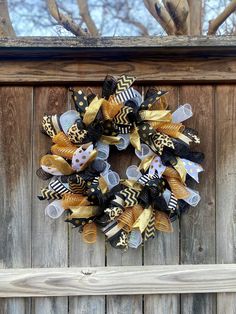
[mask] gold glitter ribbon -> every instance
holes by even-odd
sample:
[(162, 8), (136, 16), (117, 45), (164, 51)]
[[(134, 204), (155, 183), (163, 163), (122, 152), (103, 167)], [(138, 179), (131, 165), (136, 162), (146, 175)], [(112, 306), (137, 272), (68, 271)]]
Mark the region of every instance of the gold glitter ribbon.
[(146, 172), (150, 166), (152, 162), (155, 157), (155, 155), (151, 155), (153, 156), (148, 156), (143, 159), (139, 165), (139, 170), (144, 170)]
[(130, 142), (134, 148), (138, 150), (139, 151), (141, 150), (141, 146), (140, 137), (138, 130), (139, 129), (135, 126), (130, 134)]
[(110, 136), (102, 135), (100, 139), (100, 141), (104, 143), (104, 144), (113, 145), (118, 144), (120, 142), (120, 138), (115, 136)]
[(134, 180), (126, 179), (121, 179), (120, 182), (121, 184), (134, 189), (138, 191), (141, 191), (143, 187), (141, 184)]
[(167, 122), (171, 122), (172, 116), (170, 110), (143, 110), (141, 111), (140, 112), (140, 116), (143, 121), (150, 121)]
[(99, 213), (100, 209), (99, 206), (92, 206), (81, 205), (77, 206), (70, 206), (71, 214), (69, 217), (70, 219), (73, 218), (89, 218), (95, 216)]
[(107, 192), (108, 191), (108, 187), (107, 183), (103, 177), (101, 175), (98, 180), (99, 184), (99, 187), (101, 191), (103, 194)]
[(177, 163), (178, 164), (174, 165), (174, 167), (179, 174), (182, 181), (183, 182), (187, 181), (186, 180), (187, 170), (186, 172), (185, 166), (183, 162), (180, 158), (177, 158)]
[(49, 168), (54, 168), (56, 169), (64, 175), (69, 175), (73, 173), (74, 173), (74, 171), (67, 161), (63, 158), (61, 156), (53, 155), (46, 155), (42, 157), (40, 162), (41, 166), (45, 166)]
[(100, 99), (96, 96), (89, 105), (86, 110), (84, 114), (83, 121), (83, 123), (87, 126), (93, 122), (96, 117), (97, 114), (104, 100), (103, 98)]
[(152, 208), (150, 205), (147, 209), (146, 207), (141, 214), (134, 223), (132, 227), (132, 229), (136, 229), (135, 228), (139, 229), (142, 234), (144, 230), (145, 230), (151, 218), (152, 214)]

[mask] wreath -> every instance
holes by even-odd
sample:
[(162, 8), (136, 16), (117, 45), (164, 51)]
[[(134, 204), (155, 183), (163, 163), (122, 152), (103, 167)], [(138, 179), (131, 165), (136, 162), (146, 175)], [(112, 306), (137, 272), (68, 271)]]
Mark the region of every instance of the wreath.
[[(135, 88), (131, 87), (135, 80), (135, 76), (123, 75), (117, 78), (107, 75), (103, 83), (101, 98), (90, 90), (87, 95), (81, 90), (70, 89), (72, 99), (75, 109), (67, 111), (60, 115), (53, 115), (45, 114), (42, 123), (42, 131), (52, 138), (51, 152), (43, 156), (40, 161), (40, 167), (37, 171), (37, 175), (44, 180), (50, 180), (47, 186), (42, 188), (38, 199), (50, 201), (44, 212), (49, 216), (55, 219), (66, 213), (65, 221), (70, 223), (82, 233), (83, 240), (88, 243), (96, 243), (97, 229), (101, 230), (113, 247), (122, 249), (137, 248), (145, 241), (155, 236), (156, 231), (165, 232), (173, 232), (172, 223), (191, 206), (196, 206), (200, 200), (200, 194), (190, 187), (193, 180), (198, 181), (198, 174), (204, 170), (200, 164), (204, 158), (204, 154), (190, 149), (192, 143), (200, 144), (197, 131), (181, 123), (192, 116), (192, 108), (188, 103), (178, 107), (173, 113), (169, 110), (165, 96), (167, 92), (153, 88), (149, 88), (144, 98)], [(131, 165), (126, 170), (126, 178), (121, 179), (118, 174), (112, 170), (109, 161), (109, 151), (110, 145), (116, 146), (118, 151), (124, 150), (130, 145), (134, 147), (134, 152), (140, 161), (139, 165)]]

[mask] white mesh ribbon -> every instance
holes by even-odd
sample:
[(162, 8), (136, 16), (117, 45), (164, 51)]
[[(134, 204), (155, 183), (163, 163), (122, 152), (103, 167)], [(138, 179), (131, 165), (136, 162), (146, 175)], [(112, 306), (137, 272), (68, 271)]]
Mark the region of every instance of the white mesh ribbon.
[(145, 144), (141, 144), (141, 150), (139, 151), (135, 149), (135, 153), (137, 157), (141, 160), (145, 159), (145, 158), (150, 156), (155, 155), (153, 151), (149, 148), (149, 146)]
[(45, 214), (49, 216), (50, 218), (55, 219), (59, 218), (63, 213), (64, 212), (64, 208), (62, 206), (62, 201), (60, 200), (56, 200), (54, 201), (48, 205), (45, 209)]
[(120, 180), (120, 178), (118, 174), (119, 173), (117, 173), (113, 171), (110, 171), (106, 172), (106, 173), (102, 175), (106, 182), (108, 186), (109, 191), (110, 190), (114, 187), (119, 184)]
[(187, 187), (186, 188), (190, 194), (187, 198), (184, 199), (184, 201), (188, 203), (190, 205), (194, 207), (197, 206), (201, 199), (201, 198), (198, 191), (193, 190)]
[(128, 179), (137, 181), (142, 175), (142, 174), (139, 170), (138, 166), (134, 165), (132, 165), (128, 167), (126, 171), (126, 175)]
[(192, 108), (190, 104), (185, 104), (181, 106), (176, 110), (176, 111), (172, 113), (172, 122), (176, 123), (180, 123), (188, 119), (193, 116)]
[(120, 142), (117, 144), (114, 145), (116, 146), (118, 150), (123, 150), (127, 148), (130, 142), (130, 138), (129, 134), (118, 134), (119, 139), (120, 137)]

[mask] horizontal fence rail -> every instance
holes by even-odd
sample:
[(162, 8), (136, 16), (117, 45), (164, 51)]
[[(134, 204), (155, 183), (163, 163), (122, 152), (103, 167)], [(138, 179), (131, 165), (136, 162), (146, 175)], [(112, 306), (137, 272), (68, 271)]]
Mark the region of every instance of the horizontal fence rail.
[(140, 266), (106, 267), (72, 268), (46, 268), (24, 269), (2, 269), (0, 272), (0, 297), (33, 297), (56, 296), (107, 295), (122, 295), (153, 294), (188, 293), (236, 292), (236, 264), (223, 264), (213, 265), (209, 265), (182, 265)]

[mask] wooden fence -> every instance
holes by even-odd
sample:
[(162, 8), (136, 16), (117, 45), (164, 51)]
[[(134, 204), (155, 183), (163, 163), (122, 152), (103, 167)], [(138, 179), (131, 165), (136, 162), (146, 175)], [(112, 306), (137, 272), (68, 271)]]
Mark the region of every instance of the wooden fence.
[[(92, 39), (38, 38), (0, 39), (0, 133), (1, 137), (0, 154), (0, 264), (0, 314), (47, 313), (139, 314), (186, 314), (236, 313), (236, 256), (236, 211), (235, 207), (236, 159), (236, 37), (208, 38), (169, 37), (165, 38)], [(202, 198), (201, 204), (174, 224), (174, 232), (170, 234), (159, 233), (157, 237), (137, 250), (130, 250), (126, 253), (111, 248), (100, 234), (97, 244), (89, 246), (82, 242), (81, 235), (61, 220), (52, 221), (44, 215), (45, 204), (39, 202), (36, 196), (42, 184), (35, 174), (40, 158), (50, 147), (49, 140), (38, 131), (43, 112), (56, 113), (70, 107), (68, 89), (71, 85), (85, 89), (89, 87), (98, 92), (106, 74), (118, 75), (128, 73), (138, 76), (137, 87), (142, 94), (150, 86), (158, 86), (169, 91), (168, 98), (171, 109), (184, 102), (192, 103), (194, 116), (188, 123), (199, 130), (201, 139), (201, 150), (205, 152), (204, 172), (199, 188)], [(121, 154), (118, 159), (111, 157), (112, 166), (120, 172), (137, 159), (130, 154)]]

